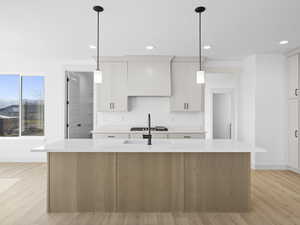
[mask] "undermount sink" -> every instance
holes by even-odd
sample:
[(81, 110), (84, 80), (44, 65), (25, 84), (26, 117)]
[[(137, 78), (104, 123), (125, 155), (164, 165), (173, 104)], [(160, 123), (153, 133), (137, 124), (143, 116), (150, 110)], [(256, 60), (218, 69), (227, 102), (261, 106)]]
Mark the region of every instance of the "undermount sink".
[[(125, 144), (140, 145), (147, 145), (147, 139), (139, 139), (137, 140), (126, 140), (122, 143)], [(170, 143), (170, 141), (169, 140), (157, 139), (152, 139), (152, 145), (169, 145)]]

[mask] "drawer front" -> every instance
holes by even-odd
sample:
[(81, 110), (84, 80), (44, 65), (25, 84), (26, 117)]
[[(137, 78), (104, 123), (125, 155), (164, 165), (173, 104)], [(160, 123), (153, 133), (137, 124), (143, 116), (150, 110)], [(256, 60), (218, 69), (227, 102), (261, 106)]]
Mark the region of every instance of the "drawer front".
[(100, 134), (93, 134), (93, 138), (96, 139), (105, 139), (109, 138), (122, 139), (127, 139), (129, 138), (129, 134), (123, 133), (125, 134), (115, 133), (102, 133)]
[(168, 134), (168, 138), (173, 139), (205, 139), (205, 134), (201, 133), (174, 133), (172, 134)]
[(168, 138), (168, 135), (166, 134), (154, 133), (153, 135), (152, 133), (152, 138), (157, 139), (164, 139)]
[[(152, 138), (155, 139), (164, 139), (168, 138), (168, 135), (166, 134), (154, 133), (150, 133), (152, 134)], [(143, 134), (147, 135), (149, 133), (144, 132), (146, 133), (132, 133), (130, 134), (130, 138), (135, 139), (139, 139), (143, 138)]]

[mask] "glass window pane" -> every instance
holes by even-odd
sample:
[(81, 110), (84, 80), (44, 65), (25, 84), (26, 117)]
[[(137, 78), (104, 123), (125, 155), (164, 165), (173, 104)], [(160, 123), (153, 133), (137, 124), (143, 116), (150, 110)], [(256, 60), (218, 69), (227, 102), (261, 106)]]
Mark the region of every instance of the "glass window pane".
[(19, 75), (0, 75), (0, 136), (19, 136), (19, 78), (20, 80)]
[(44, 136), (44, 77), (40, 76), (22, 76), (22, 113), (21, 111), (22, 116), (21, 125), (22, 131), (21, 136)]

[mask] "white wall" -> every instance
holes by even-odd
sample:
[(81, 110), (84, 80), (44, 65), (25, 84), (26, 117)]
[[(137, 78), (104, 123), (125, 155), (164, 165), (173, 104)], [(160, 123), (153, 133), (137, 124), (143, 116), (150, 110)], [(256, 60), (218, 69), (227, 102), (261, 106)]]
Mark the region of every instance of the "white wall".
[[(45, 125), (46, 139), (50, 141), (64, 137), (64, 79), (62, 66), (62, 62), (51, 60), (43, 60), (36, 58), (23, 57), (21, 53), (20, 57), (16, 55), (12, 56), (6, 55), (0, 55), (0, 74), (17, 74), (44, 75), (45, 77), (45, 120)], [(37, 161), (37, 162), (46, 160), (46, 155), (43, 153), (31, 153), (29, 149), (40, 145), (44, 142), (43, 138), (20, 137), (12, 138), (4, 138), (0, 138), (0, 161), (17, 161), (30, 162)]]
[[(255, 91), (256, 69), (256, 56), (254, 55), (246, 58), (243, 62), (243, 70), (240, 76), (239, 85), (239, 107), (238, 128), (238, 140), (245, 142), (253, 146), (255, 145)], [(255, 152), (252, 155), (252, 164), (255, 164)]]
[(239, 126), (239, 133), (238, 138), (250, 144), (265, 148), (268, 153), (257, 153), (252, 159), (256, 168), (284, 168), (286, 165), (286, 155), (288, 146), (287, 141), (287, 84), (286, 61), (285, 56), (277, 54), (266, 54), (264, 55), (254, 55), (247, 57), (244, 61), (244, 69), (240, 77)]
[(239, 85), (240, 86), (239, 93), (239, 114), (238, 139), (248, 143), (254, 145), (255, 141), (255, 91), (256, 69), (256, 56), (250, 56), (243, 61), (243, 71), (240, 76), (240, 80)]
[(286, 63), (286, 57), (279, 55), (256, 55), (256, 80), (255, 103), (255, 141), (256, 145), (261, 146), (267, 149), (267, 153), (256, 154), (255, 161), (256, 159), (256, 167), (266, 167), (285, 168), (287, 161), (288, 137), (288, 99)]

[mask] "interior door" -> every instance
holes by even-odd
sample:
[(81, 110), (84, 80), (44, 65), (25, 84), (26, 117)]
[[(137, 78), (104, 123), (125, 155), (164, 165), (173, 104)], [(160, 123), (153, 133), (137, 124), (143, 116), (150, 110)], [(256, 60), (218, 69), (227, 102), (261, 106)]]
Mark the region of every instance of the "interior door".
[(229, 93), (214, 93), (213, 96), (213, 139), (231, 139), (232, 137), (232, 107), (231, 94)]
[(72, 72), (68, 71), (67, 74), (67, 138), (92, 138), (91, 131), (93, 129), (93, 72)]
[(289, 115), (288, 122), (289, 126), (288, 131), (288, 140), (289, 144), (288, 155), (288, 166), (295, 168), (298, 168), (298, 163), (299, 165), (298, 159), (299, 155), (298, 150), (298, 137), (299, 133), (298, 128), (298, 113), (299, 107), (298, 102), (295, 98), (295, 100), (289, 100), (289, 104), (288, 102), (289, 108)]

